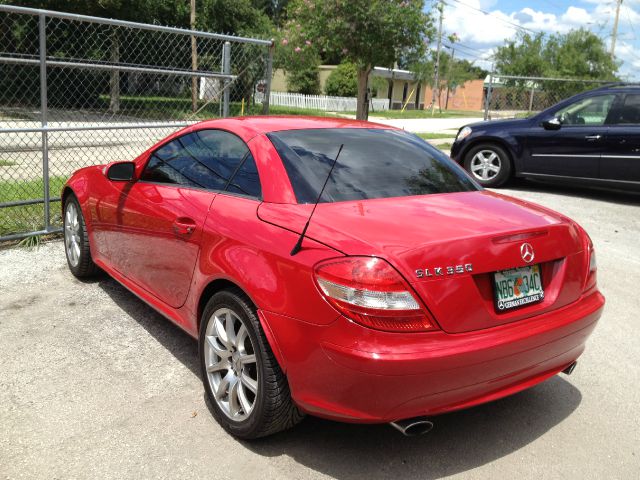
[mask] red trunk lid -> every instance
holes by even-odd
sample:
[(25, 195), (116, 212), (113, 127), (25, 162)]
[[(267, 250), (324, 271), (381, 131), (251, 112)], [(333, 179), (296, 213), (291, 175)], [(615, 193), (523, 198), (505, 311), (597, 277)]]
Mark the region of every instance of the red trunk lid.
[[(306, 235), (350, 255), (376, 255), (387, 259), (401, 272), (427, 306), (444, 331), (457, 333), (486, 328), (518, 320), (563, 306), (576, 300), (582, 292), (586, 269), (583, 240), (575, 224), (561, 215), (533, 204), (487, 191), (457, 193), (319, 204)], [(499, 313), (494, 306), (493, 272), (540, 263), (545, 296), (542, 302)], [(300, 233), (313, 205), (288, 205), (263, 203), (258, 210), (260, 219)], [(533, 247), (535, 258), (531, 263), (524, 262), (520, 247), (525, 241)], [(431, 277), (419, 277), (416, 271), (430, 269)], [(442, 275), (435, 275), (435, 268), (442, 268)]]

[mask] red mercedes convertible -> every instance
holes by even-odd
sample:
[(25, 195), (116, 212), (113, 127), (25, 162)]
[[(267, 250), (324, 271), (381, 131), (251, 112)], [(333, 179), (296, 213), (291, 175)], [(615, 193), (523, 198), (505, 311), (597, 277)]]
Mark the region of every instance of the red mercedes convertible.
[(72, 274), (82, 278), (103, 270), (198, 340), (203, 383), (217, 420), (230, 433), (245, 440), (268, 435), (293, 426), (307, 414), (348, 422), (390, 423), (408, 436), (430, 430), (432, 416), (504, 397), (527, 388), (563, 371), (570, 374), (601, 314), (605, 300), (597, 289), (595, 252), (587, 233), (574, 221), (549, 209), (482, 189), (452, 160), (414, 135), (382, 125), (339, 119), (292, 117), (249, 117), (206, 121), (177, 132), (134, 159), (80, 169), (70, 178), (62, 192), (66, 257)]

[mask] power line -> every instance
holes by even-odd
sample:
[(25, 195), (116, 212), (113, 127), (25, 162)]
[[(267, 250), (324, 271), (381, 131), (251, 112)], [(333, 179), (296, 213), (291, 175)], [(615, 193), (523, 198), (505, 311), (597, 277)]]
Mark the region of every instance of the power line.
[(542, 32), (531, 29), (515, 23), (498, 16), (490, 12), (485, 11), (485, 10), (474, 7), (465, 3), (460, 0), (449, 0), (455, 2), (460, 5), (479, 12), (485, 14), (483, 15), (491, 16), (501, 21), (506, 24), (508, 24), (514, 28), (522, 30), (527, 31), (534, 34), (542, 33)]
[(632, 21), (631, 20), (630, 15), (628, 10), (625, 10), (625, 15), (628, 23), (633, 34), (633, 39), (636, 40), (637, 38), (635, 28)]
[(477, 56), (479, 55), (483, 55), (487, 53), (487, 51), (473, 50), (467, 50), (467, 48), (461, 45), (456, 43), (457, 44), (443, 44), (446, 48), (459, 50), (460, 52), (465, 53), (469, 55), (473, 55)]
[(466, 49), (477, 52), (483, 53), (487, 50), (484, 50), (469, 46), (463, 43), (456, 42), (452, 44), (455, 45), (456, 48), (461, 47), (465, 49)]
[(459, 50), (456, 50), (456, 54), (464, 60), (471, 61), (487, 62), (491, 62), (492, 61), (492, 57), (491, 56), (486, 58), (479, 57)]

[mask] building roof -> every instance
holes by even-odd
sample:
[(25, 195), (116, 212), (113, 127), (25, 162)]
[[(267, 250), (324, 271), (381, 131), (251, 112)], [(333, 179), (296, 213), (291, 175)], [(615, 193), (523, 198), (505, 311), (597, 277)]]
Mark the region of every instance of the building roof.
[(405, 70), (388, 68), (380, 67), (374, 67), (372, 73), (375, 76), (390, 79), (413, 81), (415, 80), (415, 76), (412, 71)]

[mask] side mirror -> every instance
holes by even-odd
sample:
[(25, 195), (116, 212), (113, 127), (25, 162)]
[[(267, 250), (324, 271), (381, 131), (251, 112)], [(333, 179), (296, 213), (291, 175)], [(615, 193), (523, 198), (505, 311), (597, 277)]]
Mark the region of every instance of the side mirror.
[(112, 181), (124, 181), (126, 182), (134, 180), (135, 170), (135, 162), (117, 162), (111, 164), (107, 166), (106, 174), (107, 178)]
[(558, 130), (561, 128), (561, 124), (560, 120), (556, 117), (548, 120), (543, 121), (541, 125), (546, 130)]

